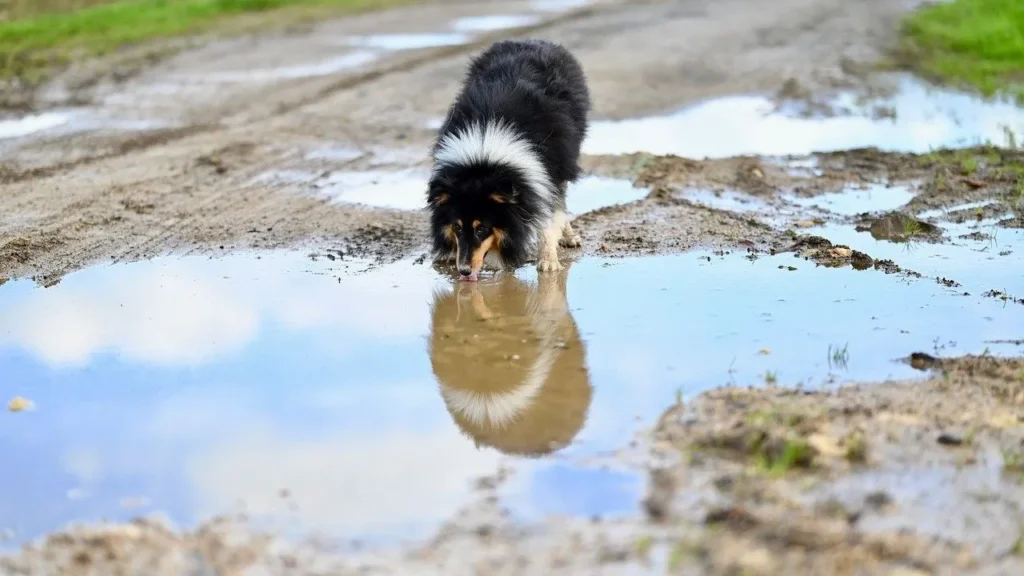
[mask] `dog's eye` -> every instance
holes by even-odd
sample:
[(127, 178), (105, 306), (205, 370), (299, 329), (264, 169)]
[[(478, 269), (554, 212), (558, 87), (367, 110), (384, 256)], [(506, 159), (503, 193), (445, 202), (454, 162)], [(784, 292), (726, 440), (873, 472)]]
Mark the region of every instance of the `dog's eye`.
[(462, 227), (461, 223), (457, 222), (456, 222), (452, 224), (453, 228), (457, 233), (461, 233), (462, 229)]
[(481, 239), (485, 238), (489, 232), (489, 227), (485, 225), (480, 225), (475, 231), (477, 237)]

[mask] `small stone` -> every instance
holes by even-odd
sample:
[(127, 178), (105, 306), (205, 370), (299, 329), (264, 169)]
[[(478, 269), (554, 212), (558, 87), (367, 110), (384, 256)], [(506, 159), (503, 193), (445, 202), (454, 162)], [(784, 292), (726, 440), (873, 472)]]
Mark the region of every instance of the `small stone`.
[(31, 409), (33, 406), (32, 402), (24, 398), (20, 397), (15, 397), (9, 402), (8, 407), (9, 411), (14, 412), (19, 412)]

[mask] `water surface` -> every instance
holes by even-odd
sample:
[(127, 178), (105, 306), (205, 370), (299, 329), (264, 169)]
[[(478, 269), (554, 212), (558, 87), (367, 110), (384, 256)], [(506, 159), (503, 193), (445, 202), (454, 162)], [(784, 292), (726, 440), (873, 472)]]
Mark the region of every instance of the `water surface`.
[[(759, 95), (736, 95), (710, 100), (668, 115), (612, 121), (594, 121), (582, 150), (588, 154), (620, 154), (640, 152), (677, 155), (695, 158), (713, 158), (743, 155), (798, 155), (873, 146), (883, 150), (923, 153), (938, 148), (967, 146), (984, 143), (1005, 144), (1007, 128), (1020, 135), (1024, 130), (1024, 111), (1011, 102), (987, 101), (972, 95), (932, 87), (911, 77), (901, 77), (898, 91), (894, 96), (873, 102), (870, 107), (860, 105), (855, 94), (847, 92), (839, 94), (833, 103), (839, 114), (826, 117), (801, 115), (786, 107), (781, 108), (768, 97)], [(886, 110), (888, 114), (876, 114), (879, 109)]]
[[(516, 471), (500, 496), (516, 518), (536, 518), (544, 514), (613, 515), (634, 513), (643, 488), (642, 472), (580, 464), (625, 446), (641, 426), (651, 424), (668, 404), (725, 383), (760, 385), (769, 379), (788, 385), (917, 376), (896, 358), (955, 340), (955, 353), (983, 352), (989, 340), (1020, 338), (1024, 309), (975, 294), (966, 297), (928, 280), (910, 281), (872, 271), (821, 268), (786, 255), (756, 259), (697, 254), (629, 259), (584, 259), (561, 274), (538, 276), (533, 268), (467, 285), (411, 260), (374, 268), (364, 262), (275, 252), (212, 259), (192, 257), (97, 267), (70, 275), (51, 289), (16, 280), (0, 287), (0, 360), (6, 395), (31, 399), (36, 410), (0, 417), (0, 444), (9, 470), (0, 483), (8, 503), (0, 513), (0, 527), (15, 529), (19, 539), (39, 535), (72, 520), (122, 519), (159, 510), (185, 526), (219, 513), (244, 510), (258, 520), (372, 543), (424, 536), (468, 500), (474, 480), (510, 463)], [(1009, 280), (1017, 273), (997, 264), (991, 272)]]

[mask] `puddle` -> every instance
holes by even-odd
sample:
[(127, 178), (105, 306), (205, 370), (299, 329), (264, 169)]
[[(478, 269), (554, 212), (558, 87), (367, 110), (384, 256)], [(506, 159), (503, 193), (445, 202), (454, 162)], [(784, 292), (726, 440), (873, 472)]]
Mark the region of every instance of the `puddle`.
[(57, 113), (42, 113), (44, 114), (33, 115), (12, 119), (0, 120), (0, 140), (4, 139), (17, 138), (45, 131), (65, 124), (69, 122), (70, 118), (67, 114)]
[[(419, 210), (425, 208), (426, 173), (413, 170), (397, 171), (369, 171), (335, 172), (316, 184), (318, 193), (328, 195), (333, 201), (401, 210)], [(631, 181), (588, 176), (581, 179), (568, 190), (567, 206), (570, 213), (576, 215), (607, 206), (630, 202), (645, 197), (648, 193), (647, 189), (633, 187)]]
[(425, 33), (421, 34), (385, 34), (349, 38), (348, 45), (364, 48), (392, 51), (408, 50), (457, 45), (468, 43), (472, 38), (467, 34), (457, 33)]
[(371, 63), (379, 57), (378, 53), (368, 50), (361, 50), (309, 64), (250, 70), (221, 72), (188, 77), (187, 80), (205, 82), (223, 83), (246, 82), (266, 82), (287, 79), (293, 79), (332, 75)]
[(469, 17), (460, 18), (452, 23), (451, 28), (457, 32), (486, 32), (530, 26), (539, 22), (540, 18), (533, 15), (487, 15), (489, 16)]
[(914, 193), (906, 186), (895, 186), (887, 188), (884, 184), (872, 184), (864, 188), (848, 188), (841, 191), (809, 197), (803, 197), (787, 194), (769, 202), (763, 198), (732, 190), (711, 191), (705, 188), (683, 188), (682, 195), (688, 200), (717, 209), (741, 213), (757, 214), (758, 219), (777, 226), (789, 227), (795, 219), (807, 219), (813, 216), (852, 216), (867, 212), (891, 211), (903, 206), (914, 197)]
[(365, 155), (364, 151), (358, 149), (339, 146), (341, 147), (324, 147), (313, 150), (306, 154), (306, 159), (312, 160), (345, 161), (353, 160), (361, 157)]
[(8, 140), (17, 145), (18, 139), (33, 136), (53, 138), (86, 132), (108, 130), (130, 132), (140, 132), (172, 128), (179, 125), (174, 122), (161, 120), (154, 118), (144, 118), (122, 117), (108, 114), (96, 109), (73, 108), (55, 112), (50, 112), (12, 120), (0, 121), (0, 141)]
[[(243, 510), (257, 523), (286, 525), (371, 544), (424, 536), (471, 499), (473, 480), (510, 464), (515, 471), (499, 495), (517, 519), (553, 514), (616, 516), (635, 513), (644, 478), (619, 468), (590, 468), (579, 464), (625, 446), (640, 425), (650, 425), (671, 402), (729, 382), (758, 385), (771, 370), (782, 384), (821, 383), (832, 373), (857, 381), (919, 375), (894, 359), (954, 338), (957, 353), (982, 352), (985, 340), (1020, 338), (1024, 306), (1010, 307), (982, 297), (955, 297), (933, 282), (898, 282), (885, 274), (821, 268), (784, 256), (749, 260), (697, 254), (629, 259), (585, 259), (540, 283), (533, 268), (471, 284), (453, 282), (425, 266), (404, 261), (370, 270), (364, 263), (279, 252), (218, 258), (172, 258), (83, 270), (44, 290), (27, 281), (10, 281), (0, 289), (0, 362), (7, 394), (29, 398), (36, 409), (0, 418), (0, 437), (8, 473), (0, 478), (8, 504), (0, 510), (0, 529), (13, 528), (22, 541), (72, 521), (121, 520), (160, 510), (181, 526), (221, 513)], [(834, 365), (828, 346), (849, 346), (843, 366)], [(796, 264), (796, 272), (779, 270), (781, 264)]]
[[(960, 282), (963, 286), (947, 288), (950, 293), (961, 294), (966, 291), (976, 296), (990, 290), (1008, 291), (1012, 296), (1021, 297), (1024, 287), (1020, 270), (1024, 269), (1024, 231), (993, 226), (941, 223), (944, 234), (951, 241), (937, 244), (920, 241), (900, 242), (877, 240), (868, 232), (858, 232), (853, 225), (829, 225), (805, 229), (800, 232), (822, 236), (837, 244), (844, 244), (856, 250), (862, 251), (877, 259), (889, 259), (904, 267), (930, 277), (943, 277)], [(977, 241), (962, 237), (973, 232), (979, 232), (986, 237)]]
[[(708, 101), (670, 115), (618, 121), (594, 121), (582, 150), (587, 154), (621, 154), (639, 152), (679, 155), (694, 158), (752, 155), (799, 155), (872, 146), (885, 150), (923, 153), (936, 148), (964, 146), (987, 142), (1003, 144), (1006, 126), (1019, 134), (1024, 126), (1024, 111), (1011, 103), (986, 102), (973, 96), (929, 87), (919, 81), (903, 76), (898, 95), (874, 104), (893, 109), (897, 117), (876, 119), (865, 111), (858, 115), (806, 118), (773, 111), (776, 106), (769, 98), (761, 96), (734, 96)], [(839, 107), (854, 108), (854, 96), (847, 94), (837, 101)]]
[(419, 210), (425, 208), (427, 174), (412, 170), (388, 171), (371, 171), (334, 172), (316, 184), (317, 192), (339, 203), (349, 203), (400, 210)]
[(761, 213), (778, 214), (780, 210), (772, 207), (762, 199), (748, 194), (731, 190), (714, 191), (703, 188), (686, 187), (682, 191), (683, 196), (690, 201), (720, 210), (731, 211), (741, 213)]
[(924, 220), (939, 218), (943, 217), (951, 213), (982, 208), (999, 203), (999, 200), (989, 199), (979, 201), (966, 203), (954, 206), (934, 209), (918, 212), (917, 217)]
[(585, 6), (591, 2), (591, 0), (531, 0), (530, 7), (535, 10), (549, 12), (561, 12), (568, 11)]
[(809, 198), (786, 196), (787, 200), (800, 206), (807, 207), (818, 207), (839, 215), (850, 216), (868, 212), (892, 211), (901, 207), (914, 198), (915, 193), (906, 186), (887, 186), (883, 184), (872, 184), (864, 188), (851, 188), (838, 192), (824, 194)]

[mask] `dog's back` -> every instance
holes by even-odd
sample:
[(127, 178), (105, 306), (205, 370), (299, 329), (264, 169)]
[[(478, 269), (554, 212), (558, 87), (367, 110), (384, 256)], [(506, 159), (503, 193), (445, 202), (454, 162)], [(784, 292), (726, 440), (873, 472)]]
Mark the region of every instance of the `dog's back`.
[(521, 134), (529, 139), (537, 149), (552, 181), (561, 184), (575, 181), (580, 175), (579, 158), (582, 142), (586, 135), (588, 114), (591, 103), (583, 69), (574, 56), (562, 46), (542, 40), (511, 40), (497, 42), (473, 60), (469, 68), (463, 89), (453, 105), (441, 134), (462, 129), (471, 123), (502, 119), (511, 122)]

